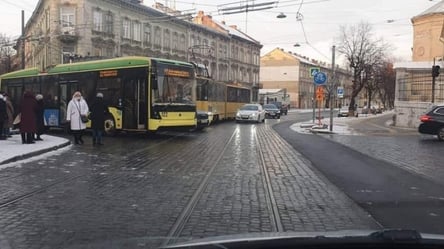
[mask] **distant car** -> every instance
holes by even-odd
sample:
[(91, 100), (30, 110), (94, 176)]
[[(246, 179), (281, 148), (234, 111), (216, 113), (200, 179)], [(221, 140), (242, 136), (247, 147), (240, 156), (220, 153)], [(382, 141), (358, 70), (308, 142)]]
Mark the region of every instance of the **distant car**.
[(281, 113), (277, 106), (273, 104), (265, 104), (263, 107), (265, 111), (265, 118), (275, 118), (279, 119), (281, 114)]
[(208, 126), (209, 124), (209, 116), (207, 112), (202, 111), (198, 110), (196, 113), (197, 119), (197, 130), (201, 130)]
[(425, 134), (436, 135), (439, 140), (442, 141), (444, 140), (444, 105), (439, 105), (431, 107), (425, 114), (420, 117), (421, 123), (418, 128), (419, 133)]
[(258, 123), (263, 122), (264, 122), (265, 118), (265, 111), (262, 106), (263, 105), (257, 104), (246, 104), (240, 108), (236, 114), (236, 122), (249, 121), (253, 121)]
[(338, 117), (348, 117), (349, 115), (349, 109), (347, 105), (346, 107), (344, 107), (340, 108), (338, 113)]
[(283, 115), (287, 115), (288, 113), (288, 105), (286, 104), (281, 103), (283, 102), (273, 102), (268, 104), (273, 104), (280, 110), (280, 114)]

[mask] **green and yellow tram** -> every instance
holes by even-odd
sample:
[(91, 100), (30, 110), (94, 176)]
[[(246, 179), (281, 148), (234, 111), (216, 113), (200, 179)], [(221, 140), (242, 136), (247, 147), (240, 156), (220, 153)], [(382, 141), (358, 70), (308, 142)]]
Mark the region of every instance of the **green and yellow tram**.
[(66, 117), (66, 108), (74, 91), (80, 91), (88, 103), (92, 103), (97, 92), (104, 93), (104, 101), (108, 104), (110, 113), (105, 122), (105, 129), (108, 134), (123, 130), (132, 131), (149, 131), (153, 132), (161, 129), (196, 128), (196, 106), (194, 102), (196, 85), (195, 70), (192, 64), (185, 62), (145, 57), (137, 57), (133, 56), (102, 60), (81, 62), (57, 65), (42, 72), (35, 68), (21, 70), (5, 74), (0, 77), (1, 89), (9, 94), (10, 97), (17, 111), (24, 91), (29, 90), (36, 94), (41, 93), (45, 99), (45, 125), (51, 127), (60, 127)]

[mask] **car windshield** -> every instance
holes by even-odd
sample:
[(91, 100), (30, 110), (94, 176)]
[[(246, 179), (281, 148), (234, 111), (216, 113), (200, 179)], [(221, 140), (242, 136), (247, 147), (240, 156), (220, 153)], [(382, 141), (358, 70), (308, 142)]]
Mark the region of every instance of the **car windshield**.
[(258, 110), (258, 106), (256, 105), (245, 105), (241, 107), (240, 110), (243, 110), (254, 111)]
[(201, 248), (301, 248), (276, 242), (268, 247), (256, 239), (278, 236), (288, 242), (287, 236), (309, 236), (315, 239), (302, 245), (309, 248), (338, 247), (337, 241), (328, 239), (329, 231), (347, 241), (355, 233), (374, 232), (364, 243), (382, 242), (376, 246), (424, 246), (424, 234), (444, 234), (444, 110), (441, 106), (444, 102), (444, 0), (71, 0), (1, 0), (0, 29), (0, 249), (105, 248), (143, 249), (170, 248), (176, 244), (198, 240), (221, 241), (213, 237), (246, 240), (233, 246), (219, 244)]
[(264, 104), (264, 109), (278, 109), (275, 105), (271, 104), (266, 104), (265, 106)]

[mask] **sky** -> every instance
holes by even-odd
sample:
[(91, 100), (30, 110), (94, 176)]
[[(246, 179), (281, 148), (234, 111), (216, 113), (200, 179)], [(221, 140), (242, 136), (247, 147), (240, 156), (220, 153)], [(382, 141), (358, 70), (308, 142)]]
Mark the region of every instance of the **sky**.
[[(338, 39), (340, 26), (346, 26), (356, 25), (362, 21), (367, 22), (372, 25), (375, 38), (381, 38), (391, 45), (391, 56), (400, 61), (410, 61), (413, 31), (410, 19), (439, 2), (438, 0), (292, 0), (248, 0), (250, 5), (274, 2), (271, 9), (237, 14), (222, 15), (221, 9), (226, 8), (244, 6), (247, 0), (236, 1), (232, 0), (158, 0), (158, 2), (189, 12), (195, 12), (202, 10), (218, 21), (224, 21), (230, 25), (236, 25), (241, 30), (260, 42), (263, 46), (261, 54), (265, 54), (277, 47), (325, 62), (331, 62), (332, 52), (331, 47), (339, 43)], [(30, 17), (36, 5), (39, 0), (1, 0), (0, 17), (0, 33), (16, 38), (21, 33), (21, 10), (25, 10), (25, 22)], [(151, 6), (156, 2), (151, 0), (144, 0), (144, 5)], [(276, 18), (281, 13), (285, 14), (286, 18)], [(336, 61), (341, 61), (341, 57), (338, 53)], [(297, 19), (298, 11), (301, 18)], [(296, 42), (301, 46), (295, 47)]]

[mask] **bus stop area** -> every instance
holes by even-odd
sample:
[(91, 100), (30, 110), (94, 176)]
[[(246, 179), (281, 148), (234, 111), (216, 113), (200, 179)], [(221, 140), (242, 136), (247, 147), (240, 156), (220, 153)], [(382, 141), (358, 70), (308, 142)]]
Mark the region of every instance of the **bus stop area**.
[(37, 141), (32, 144), (22, 144), (21, 138), (20, 134), (14, 134), (6, 140), (0, 140), (0, 169), (4, 166), (10, 163), (20, 160), (28, 159), (45, 153), (63, 148), (68, 146), (71, 144), (69, 140), (65, 138), (55, 136), (47, 135), (42, 135), (42, 141)]

